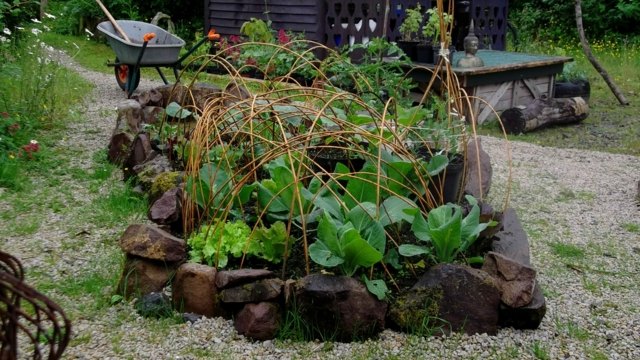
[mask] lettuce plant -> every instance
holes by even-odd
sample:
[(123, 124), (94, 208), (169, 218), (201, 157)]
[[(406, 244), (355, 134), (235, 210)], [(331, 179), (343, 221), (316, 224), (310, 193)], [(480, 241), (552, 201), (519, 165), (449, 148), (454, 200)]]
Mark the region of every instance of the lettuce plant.
[(210, 226), (202, 226), (200, 230), (189, 237), (187, 242), (191, 250), (189, 251), (190, 260), (197, 263), (206, 262), (211, 266), (217, 263), (217, 267), (222, 268), (226, 267), (230, 256), (237, 258), (241, 257), (246, 248), (246, 253), (256, 253), (258, 249), (255, 247), (255, 243), (250, 240), (251, 229), (244, 221), (236, 221), (234, 222), (216, 222)]
[(411, 228), (417, 239), (428, 244), (424, 245), (404, 244), (398, 248), (400, 255), (408, 257), (422, 255), (430, 256), (436, 263), (452, 263), (458, 255), (468, 250), (478, 237), (480, 233), (493, 223), (480, 223), (480, 209), (475, 198), (467, 194), (466, 199), (472, 206), (471, 210), (466, 217), (462, 218), (462, 209), (459, 205), (451, 204), (442, 205), (430, 211), (426, 221), (421, 212), (416, 211)]

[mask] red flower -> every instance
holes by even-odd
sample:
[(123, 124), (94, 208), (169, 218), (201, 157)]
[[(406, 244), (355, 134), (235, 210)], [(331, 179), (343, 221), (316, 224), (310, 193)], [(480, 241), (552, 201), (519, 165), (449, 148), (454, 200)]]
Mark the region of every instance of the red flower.
[(39, 148), (39, 143), (35, 140), (31, 140), (30, 143), (22, 146), (23, 151), (26, 153), (30, 160), (33, 158), (33, 153), (38, 152)]
[(15, 135), (20, 129), (20, 124), (18, 123), (13, 123), (8, 127), (8, 131), (11, 135)]
[(257, 61), (254, 58), (250, 57), (246, 59), (245, 64), (251, 66), (255, 66), (257, 65)]
[(279, 44), (286, 44), (290, 42), (290, 38), (286, 33), (284, 29), (280, 29), (278, 32), (278, 36), (277, 34)]
[(229, 43), (233, 44), (237, 44), (240, 43), (241, 39), (240, 36), (236, 35), (230, 35), (229, 38)]

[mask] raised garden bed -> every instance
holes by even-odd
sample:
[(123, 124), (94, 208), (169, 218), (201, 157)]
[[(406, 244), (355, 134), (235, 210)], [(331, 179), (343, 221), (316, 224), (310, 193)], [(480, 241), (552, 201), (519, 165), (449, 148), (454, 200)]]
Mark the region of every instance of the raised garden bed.
[[(374, 130), (349, 122), (335, 102), (321, 102), (336, 97), (331, 92), (318, 97), (318, 89), (302, 89), (292, 97), (290, 88), (254, 96), (239, 83), (231, 83), (225, 90), (210, 86), (164, 86), (122, 102), (110, 147), (110, 160), (120, 163), (148, 194), (152, 202), (148, 218), (158, 225), (131, 225), (119, 240), (127, 259), (118, 291), (127, 299), (140, 298), (139, 304), (172, 305), (173, 310), (203, 316), (221, 316), (234, 319), (237, 332), (255, 339), (271, 339), (284, 329), (304, 334), (307, 339), (322, 338), (350, 341), (371, 337), (387, 327), (424, 335), (458, 332), (495, 334), (501, 325), (536, 329), (545, 314), (545, 302), (530, 265), (527, 239), (513, 211), (497, 212), (469, 197), (462, 205), (444, 204), (428, 194), (428, 184), (443, 173), (450, 157), (436, 153), (426, 162), (403, 145), (386, 140), (386, 130)], [(349, 150), (362, 164), (339, 163), (332, 168), (321, 166), (306, 152), (316, 144)], [(173, 145), (165, 156), (151, 146), (155, 138)], [(181, 135), (161, 130), (163, 126), (191, 129)], [(375, 110), (365, 114), (359, 111), (357, 120), (375, 116)], [(300, 318), (307, 327), (292, 329)], [(171, 288), (170, 302), (162, 291)], [(158, 313), (140, 308), (146, 316)]]

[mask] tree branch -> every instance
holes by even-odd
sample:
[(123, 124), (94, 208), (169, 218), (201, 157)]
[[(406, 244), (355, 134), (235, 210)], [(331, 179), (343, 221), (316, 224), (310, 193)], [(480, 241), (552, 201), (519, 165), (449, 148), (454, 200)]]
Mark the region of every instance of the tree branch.
[(607, 72), (597, 60), (593, 54), (585, 35), (582, 18), (581, 0), (575, 0), (575, 10), (577, 27), (583, 50), (588, 59), (602, 77), (618, 100), (621, 105), (629, 105), (629, 101), (625, 97), (622, 92), (613, 81)]

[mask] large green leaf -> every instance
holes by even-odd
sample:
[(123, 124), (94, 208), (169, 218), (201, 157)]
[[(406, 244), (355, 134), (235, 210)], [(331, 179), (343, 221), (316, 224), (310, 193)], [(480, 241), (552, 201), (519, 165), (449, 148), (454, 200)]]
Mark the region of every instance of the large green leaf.
[(278, 190), (277, 185), (272, 179), (266, 179), (257, 184), (257, 199), (259, 204), (263, 207), (267, 208), (270, 213), (284, 213), (288, 214), (290, 209), (290, 203), (285, 202), (282, 196), (277, 195)]
[(421, 241), (430, 242), (431, 238), (429, 225), (420, 211), (416, 211), (414, 219), (412, 225), (412, 230), (415, 236)]
[(184, 119), (192, 115), (191, 111), (187, 110), (175, 102), (170, 102), (172, 103), (168, 104), (165, 110), (166, 114), (170, 117), (181, 119)]
[(365, 276), (363, 274), (362, 278), (369, 292), (374, 295), (381, 301), (385, 299), (389, 290), (384, 280), (378, 279), (370, 280)]
[(309, 255), (312, 260), (316, 263), (324, 267), (331, 268), (339, 265), (343, 263), (344, 259), (335, 255), (324, 243), (318, 240), (309, 246)]
[(347, 192), (343, 197), (344, 202), (347, 208), (350, 209), (354, 208), (359, 203), (367, 202), (376, 203), (379, 191), (377, 184), (377, 175), (376, 177), (377, 169), (371, 164), (363, 166), (362, 172), (354, 173), (348, 180), (346, 188)]
[(480, 209), (477, 204), (477, 200), (471, 196), (467, 195), (466, 197), (472, 207), (468, 215), (462, 220), (461, 229), (461, 236), (462, 242), (461, 247), (461, 251), (466, 251), (475, 241), (483, 230), (485, 230), (489, 224), (487, 223), (480, 223)]
[(452, 261), (460, 248), (461, 242), (461, 231), (462, 213), (460, 207), (447, 204), (439, 207), (430, 211), (428, 218), (429, 230), (432, 243), (435, 250), (434, 253), (438, 262), (448, 263)]
[(355, 207), (349, 211), (346, 218), (366, 241), (379, 252), (383, 254), (386, 244), (386, 235), (382, 226), (377, 219), (376, 208), (375, 204), (367, 202), (365, 202), (355, 206)]
[(398, 251), (400, 255), (409, 257), (410, 256), (414, 256), (428, 254), (430, 253), (429, 249), (425, 246), (416, 245), (412, 244), (403, 244), (399, 246)]
[(344, 255), (339, 241), (338, 228), (336, 224), (332, 218), (325, 212), (320, 219), (317, 230), (317, 236), (319, 241), (323, 242), (328, 249), (333, 253), (340, 257)]
[(449, 159), (446, 155), (438, 154), (430, 158), (427, 164), (427, 171), (430, 176), (435, 176), (440, 173), (446, 168), (449, 163)]
[(344, 262), (341, 266), (345, 275), (352, 276), (359, 267), (368, 267), (373, 265), (382, 260), (383, 254), (377, 250), (361, 237), (357, 230), (353, 229), (350, 229), (342, 234), (340, 241), (343, 245), (344, 255)]
[(398, 223), (403, 220), (411, 223), (415, 217), (406, 212), (410, 209), (416, 209), (417, 205), (410, 199), (396, 196), (392, 196), (384, 200), (380, 208), (380, 217), (379, 221), (380, 225), (384, 227), (388, 225)]

